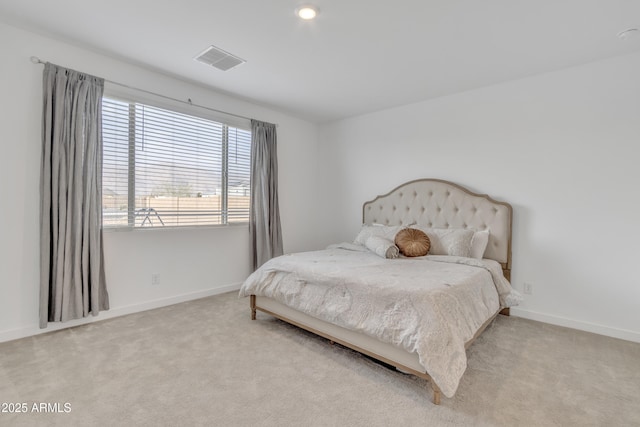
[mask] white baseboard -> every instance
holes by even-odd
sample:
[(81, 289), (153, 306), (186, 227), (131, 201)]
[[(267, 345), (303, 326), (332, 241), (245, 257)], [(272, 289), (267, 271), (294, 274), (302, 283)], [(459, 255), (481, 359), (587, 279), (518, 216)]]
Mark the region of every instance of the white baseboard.
[(519, 317), (551, 324), (570, 328), (621, 339), (640, 343), (640, 333), (629, 330), (613, 328), (597, 324), (589, 323), (547, 314), (527, 310), (515, 307), (512, 307), (510, 311), (513, 316)]
[(0, 342), (4, 342), (73, 327), (135, 313), (171, 305), (179, 303), (238, 290), (240, 289), (241, 283), (236, 283), (210, 289), (153, 300), (142, 303), (122, 307), (112, 308), (106, 311), (100, 312), (98, 316), (91, 316), (86, 318), (78, 319), (62, 323), (57, 322), (51, 323), (44, 329), (40, 329), (37, 323), (29, 327), (4, 331), (0, 331)]

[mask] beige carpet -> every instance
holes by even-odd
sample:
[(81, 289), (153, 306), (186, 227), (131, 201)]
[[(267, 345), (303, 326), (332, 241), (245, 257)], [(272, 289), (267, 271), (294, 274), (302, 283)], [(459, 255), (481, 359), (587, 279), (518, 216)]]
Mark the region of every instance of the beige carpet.
[(387, 369), (356, 353), (261, 314), (256, 322), (249, 321), (248, 301), (231, 293), (11, 342), (0, 344), (0, 403), (26, 403), (30, 412), (34, 403), (58, 403), (62, 412), (68, 402), (69, 413), (1, 413), (0, 426), (42, 425), (77, 426), (194, 426), (198, 425), (227, 426), (561, 426), (640, 426), (640, 344), (632, 343), (520, 319), (499, 316), (469, 350), (469, 366), (454, 399), (443, 398), (441, 407), (432, 405), (429, 385), (425, 381)]

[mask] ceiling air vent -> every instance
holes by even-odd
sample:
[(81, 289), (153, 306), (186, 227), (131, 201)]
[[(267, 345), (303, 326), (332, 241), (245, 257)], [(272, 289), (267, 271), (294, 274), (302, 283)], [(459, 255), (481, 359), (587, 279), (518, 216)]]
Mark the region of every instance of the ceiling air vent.
[(246, 62), (246, 61), (212, 45), (196, 56), (194, 59), (205, 64), (210, 65), (223, 71), (228, 70), (236, 66)]

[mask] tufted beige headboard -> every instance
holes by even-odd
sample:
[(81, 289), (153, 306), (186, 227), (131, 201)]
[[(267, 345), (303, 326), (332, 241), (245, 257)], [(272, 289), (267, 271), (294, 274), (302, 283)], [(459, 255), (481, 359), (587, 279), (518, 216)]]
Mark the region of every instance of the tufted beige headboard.
[(363, 204), (363, 224), (403, 225), (416, 224), (424, 227), (435, 228), (467, 228), (475, 230), (489, 230), (490, 237), (484, 257), (501, 262), (506, 279), (510, 279), (511, 259), (511, 241), (512, 207), (507, 203), (496, 201), (488, 196), (474, 193), (459, 185), (446, 181), (435, 179), (422, 179), (405, 183), (385, 194)]

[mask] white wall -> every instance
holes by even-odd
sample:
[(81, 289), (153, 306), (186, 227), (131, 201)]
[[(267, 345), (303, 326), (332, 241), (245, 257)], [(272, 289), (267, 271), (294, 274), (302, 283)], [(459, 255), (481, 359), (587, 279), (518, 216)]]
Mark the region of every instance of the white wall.
[[(32, 54), (45, 60), (132, 86), (180, 99), (190, 98), (197, 104), (278, 124), (280, 197), (285, 252), (317, 248), (318, 229), (315, 225), (319, 218), (313, 207), (318, 184), (316, 178), (317, 126), (282, 113), (227, 96), (108, 57), (6, 25), (0, 23), (0, 51), (2, 58), (0, 69), (0, 142), (2, 149), (0, 160), (0, 311), (0, 341), (21, 337), (38, 332), (39, 256), (39, 183), (41, 132), (42, 65), (34, 65), (28, 60)], [(246, 226), (225, 227), (188, 230), (167, 230), (105, 233), (105, 260), (112, 309), (99, 315), (99, 319), (237, 288), (250, 272), (249, 234)], [(151, 273), (160, 273), (160, 286), (151, 286)]]
[(334, 207), (331, 211), (324, 243), (352, 239), (359, 227), (362, 203), (408, 180), (425, 177), (447, 179), (511, 203), (514, 209), (513, 285), (520, 290), (525, 281), (533, 284), (533, 291), (514, 314), (640, 342), (640, 276), (638, 272), (640, 230), (638, 226), (640, 170), (640, 53), (591, 64), (344, 120), (323, 126), (320, 131), (328, 187), (337, 191), (324, 193)]

